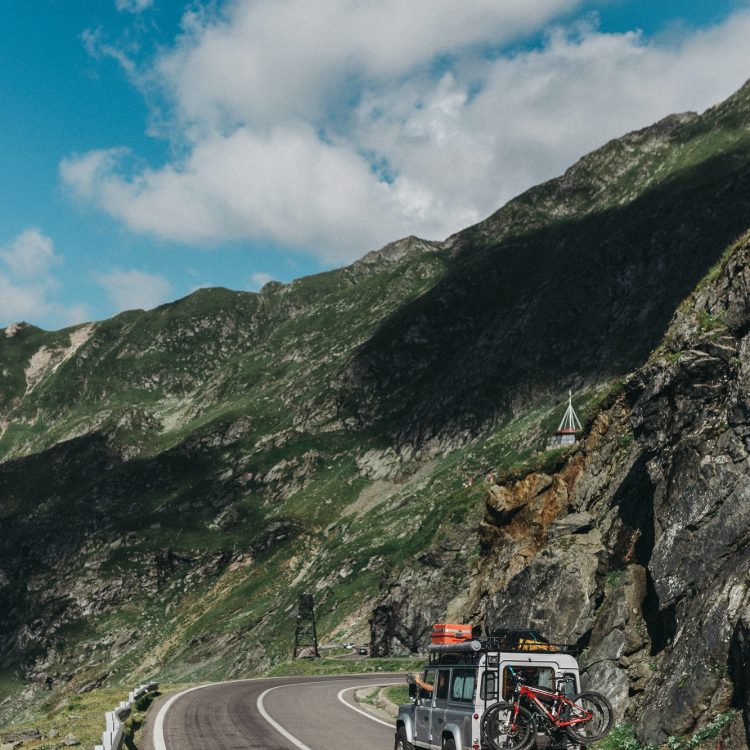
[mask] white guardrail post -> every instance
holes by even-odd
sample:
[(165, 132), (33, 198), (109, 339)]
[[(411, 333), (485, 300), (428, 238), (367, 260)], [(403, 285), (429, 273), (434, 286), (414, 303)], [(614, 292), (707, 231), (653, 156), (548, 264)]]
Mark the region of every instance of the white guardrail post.
[(122, 750), (124, 738), (124, 724), (131, 712), (134, 704), (144, 694), (157, 690), (158, 683), (148, 683), (140, 686), (129, 693), (127, 701), (122, 701), (116, 709), (105, 713), (105, 730), (102, 735), (102, 743), (95, 746), (94, 750)]

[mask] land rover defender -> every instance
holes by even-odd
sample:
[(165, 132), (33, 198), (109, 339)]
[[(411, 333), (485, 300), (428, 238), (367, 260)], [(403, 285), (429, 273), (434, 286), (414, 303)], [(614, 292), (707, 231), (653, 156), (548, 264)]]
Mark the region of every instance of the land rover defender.
[[(518, 676), (531, 685), (554, 690), (557, 685), (565, 685), (565, 694), (571, 696), (580, 691), (579, 668), (574, 647), (548, 643), (542, 636), (532, 631), (499, 631), (499, 635), (485, 640), (465, 640), (452, 643), (433, 637), (433, 643), (428, 647), (429, 659), (418, 680), (411, 680), (409, 687), (411, 703), (400, 706), (397, 719), (395, 750), (411, 750), (417, 748), (436, 750), (493, 750), (482, 733), (482, 716), (493, 704), (511, 699)], [(564, 732), (544, 731), (540, 726), (535, 740), (538, 747), (566, 749), (578, 746)]]

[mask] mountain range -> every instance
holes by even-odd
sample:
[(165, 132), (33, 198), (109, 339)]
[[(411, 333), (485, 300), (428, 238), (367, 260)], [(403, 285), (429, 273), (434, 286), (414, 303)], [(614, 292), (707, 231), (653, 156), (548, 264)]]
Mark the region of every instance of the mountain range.
[[(368, 641), (374, 655), (407, 654), (423, 650), (432, 621), (469, 621), (486, 626), (535, 627), (582, 648), (588, 682), (606, 693), (641, 743), (679, 742), (704, 726), (719, 726), (726, 748), (750, 744), (750, 580), (747, 575), (750, 520), (750, 353), (750, 83), (727, 100), (703, 114), (678, 114), (601, 146), (557, 178), (528, 191), (482, 222), (438, 243), (407, 236), (341, 269), (283, 284), (271, 282), (258, 294), (208, 288), (161, 307), (49, 333), (21, 322), (0, 331), (0, 715), (7, 722), (70, 694), (148, 677), (180, 682), (260, 674), (290, 656), (298, 593), (313, 593), (322, 639)], [(582, 441), (570, 448), (546, 449), (571, 389), (585, 429)]]

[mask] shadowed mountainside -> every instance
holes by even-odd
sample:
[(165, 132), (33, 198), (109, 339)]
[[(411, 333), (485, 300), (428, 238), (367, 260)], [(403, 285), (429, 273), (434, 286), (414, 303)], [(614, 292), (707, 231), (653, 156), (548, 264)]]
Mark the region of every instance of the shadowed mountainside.
[[(746, 127), (726, 151), (670, 171), (667, 156), (657, 165), (647, 137), (670, 140), (671, 147), (702, 151), (720, 126), (737, 128), (738, 110), (747, 116), (747, 90), (703, 117), (675, 118), (639, 133), (644, 150), (633, 175), (644, 187), (637, 197), (592, 211), (586, 202), (595, 198), (583, 190), (593, 157), (588, 157), (568, 175), (515, 199), (547, 219), (539, 227), (528, 218), (521, 229), (504, 226), (502, 213), (452, 240), (455, 255), (450, 269), (430, 291), (397, 310), (358, 351), (344, 378), (342, 405), (364, 424), (376, 424), (401, 441), (421, 443), (443, 433), (476, 435), (486, 425), (520, 413), (541, 398), (560, 398), (568, 387), (578, 388), (633, 371), (659, 342), (678, 303), (688, 294), (726, 248), (750, 223), (750, 144)], [(542, 208), (551, 195), (567, 211), (548, 219)], [(617, 141), (602, 148), (609, 159), (622, 145)], [(502, 240), (492, 243), (492, 229), (499, 230)], [(578, 217), (570, 206), (584, 206)]]

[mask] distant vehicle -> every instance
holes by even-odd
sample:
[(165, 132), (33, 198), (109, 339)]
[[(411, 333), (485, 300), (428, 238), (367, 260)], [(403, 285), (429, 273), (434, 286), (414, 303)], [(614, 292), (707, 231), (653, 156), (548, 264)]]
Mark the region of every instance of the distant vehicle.
[(605, 697), (591, 692), (580, 693), (580, 679), (575, 647), (550, 643), (535, 631), (496, 631), (486, 640), (471, 640), (471, 626), (440, 626), (433, 630), (433, 643), (428, 647), (429, 661), (420, 675), (408, 678), (411, 703), (400, 706), (396, 723), (395, 750), (530, 750), (536, 746), (559, 750), (572, 750), (606, 736), (612, 724), (612, 709)]
[(350, 650), (354, 648), (354, 644), (352, 643), (346, 643), (342, 644), (343, 649), (344, 648)]
[(364, 647), (360, 647), (362, 648), (359, 648), (358, 653), (360, 655), (367, 656), (368, 654), (368, 649)]

